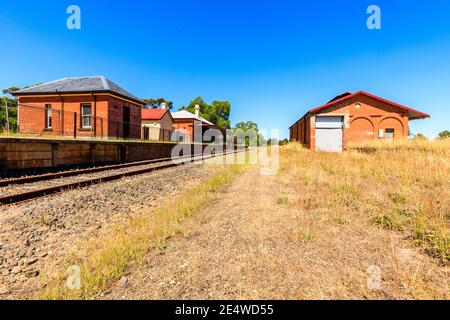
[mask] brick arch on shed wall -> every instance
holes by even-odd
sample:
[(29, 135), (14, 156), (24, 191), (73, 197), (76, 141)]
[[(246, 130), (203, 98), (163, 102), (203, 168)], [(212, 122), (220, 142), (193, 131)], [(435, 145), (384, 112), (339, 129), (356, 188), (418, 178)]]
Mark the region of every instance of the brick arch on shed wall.
[(377, 130), (383, 129), (384, 130), (391, 128), (394, 129), (394, 138), (399, 139), (397, 138), (402, 138), (407, 136), (407, 127), (405, 131), (405, 127), (404, 123), (399, 118), (393, 117), (387, 117), (382, 119), (381, 119), (377, 127)]
[(349, 141), (356, 142), (361, 142), (370, 139), (374, 139), (375, 135), (375, 126), (372, 120), (367, 117), (358, 117), (351, 120), (350, 126), (350, 130), (347, 130), (347, 137)]

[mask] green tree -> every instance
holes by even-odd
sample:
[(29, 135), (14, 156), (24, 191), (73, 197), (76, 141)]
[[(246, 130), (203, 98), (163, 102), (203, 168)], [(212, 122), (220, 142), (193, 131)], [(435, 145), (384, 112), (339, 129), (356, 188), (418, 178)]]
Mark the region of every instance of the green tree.
[(420, 133), (416, 134), (414, 137), (414, 139), (417, 140), (427, 141), (428, 139), (424, 134)]
[(3, 90), (2, 89), (3, 94), (9, 94), (16, 91), (20, 90), (20, 88), (14, 86)]
[(230, 114), (231, 112), (231, 106), (230, 102), (226, 101), (218, 101), (216, 100), (212, 102), (208, 116), (208, 117), (213, 120), (208, 120), (214, 123), (220, 127), (228, 129), (231, 128)]
[(235, 128), (237, 129), (241, 129), (245, 131), (252, 129), (258, 132), (259, 132), (258, 126), (257, 123), (251, 121), (247, 121), (245, 122), (240, 122), (236, 124)]
[[(254, 130), (256, 137), (257, 141), (256, 142), (258, 146), (261, 145), (264, 141), (264, 137), (259, 133), (259, 129), (257, 123), (251, 121), (247, 121), (245, 122), (241, 122), (237, 123), (234, 129), (234, 131), (242, 130), (245, 134), (246, 133), (250, 130)], [(245, 139), (245, 143), (247, 146), (250, 145), (250, 137), (246, 135)]]
[(184, 110), (188, 111), (192, 113), (195, 113), (195, 106), (198, 105), (200, 106), (200, 115), (206, 119), (208, 120), (210, 120), (206, 118), (206, 115), (208, 111), (210, 106), (205, 102), (203, 98), (199, 96), (200, 97), (197, 97), (190, 102), (188, 106), (183, 106), (178, 110)]
[(441, 132), (438, 134), (439, 139), (446, 139), (450, 138), (450, 131), (446, 130)]
[(173, 106), (173, 102), (165, 99), (163, 98), (157, 98), (155, 99), (151, 98), (143, 99), (143, 100), (146, 104), (146, 108), (153, 109), (160, 108), (163, 103), (166, 103), (167, 108), (171, 110), (172, 110)]
[(185, 110), (195, 114), (195, 106), (198, 105), (200, 106), (200, 116), (204, 118), (214, 124), (220, 127), (228, 129), (231, 128), (231, 123), (229, 118), (231, 111), (231, 106), (230, 102), (226, 101), (222, 101), (216, 100), (209, 104), (205, 102), (203, 98), (199, 96), (194, 99), (190, 102), (188, 106), (183, 106), (178, 110)]
[[(2, 92), (5, 96), (0, 97), (0, 133), (5, 133), (7, 126), (8, 121), (9, 123), (9, 132), (17, 132), (18, 124), (18, 108), (17, 101), (10, 97), (12, 93), (21, 89), (18, 86), (13, 86), (6, 89), (3, 89)], [(6, 114), (6, 101), (8, 106), (8, 114)], [(31, 86), (27, 86), (22, 89), (29, 88)], [(41, 84), (39, 83), (34, 86)]]
[(7, 127), (6, 106), (6, 101), (8, 104), (8, 109), (9, 131), (12, 132), (16, 132), (17, 128), (17, 103), (12, 99), (6, 96), (2, 96), (0, 99), (0, 134), (5, 133), (5, 131)]

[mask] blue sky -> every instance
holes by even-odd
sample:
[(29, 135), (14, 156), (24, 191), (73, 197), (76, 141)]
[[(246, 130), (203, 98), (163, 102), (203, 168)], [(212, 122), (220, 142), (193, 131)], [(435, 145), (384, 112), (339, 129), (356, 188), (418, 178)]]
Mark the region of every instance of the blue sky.
[[(0, 30), (3, 46), (0, 52), (0, 87), (23, 86), (70, 76), (105, 75), (140, 97), (164, 97), (173, 101), (176, 107), (182, 106), (199, 95), (207, 100), (222, 99), (232, 102), (232, 123), (250, 120), (257, 122), (261, 128), (280, 128), (282, 137), (288, 137), (288, 127), (309, 109), (322, 104), (341, 92), (363, 90), (431, 114), (431, 119), (411, 122), (411, 130), (433, 137), (442, 130), (450, 129), (450, 1), (444, 0), (349, 0), (283, 1), (191, 0), (167, 1), (45, 0), (38, 1), (2, 0), (0, 7)], [(382, 30), (369, 30), (366, 26), (366, 8), (375, 3), (382, 9)], [(66, 26), (66, 8), (73, 3), (81, 7), (82, 30), (68, 30)]]

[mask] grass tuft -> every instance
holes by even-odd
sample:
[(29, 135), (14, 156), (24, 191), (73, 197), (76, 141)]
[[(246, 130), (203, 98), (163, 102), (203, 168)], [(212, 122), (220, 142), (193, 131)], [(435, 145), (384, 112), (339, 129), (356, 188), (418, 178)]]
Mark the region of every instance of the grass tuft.
[(301, 239), (305, 241), (311, 241), (315, 239), (315, 235), (312, 229), (310, 228), (306, 228), (302, 230), (301, 231)]

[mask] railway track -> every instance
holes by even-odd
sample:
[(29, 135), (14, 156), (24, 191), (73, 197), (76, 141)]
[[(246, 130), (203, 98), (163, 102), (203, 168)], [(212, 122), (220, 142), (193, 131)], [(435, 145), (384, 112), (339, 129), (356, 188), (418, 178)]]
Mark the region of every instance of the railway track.
[(76, 176), (82, 174), (86, 174), (99, 172), (116, 169), (126, 168), (135, 166), (139, 165), (143, 165), (161, 162), (171, 160), (168, 158), (166, 159), (159, 159), (128, 163), (113, 165), (109, 165), (92, 168), (64, 171), (55, 173), (51, 173), (39, 175), (35, 175), (17, 178), (10, 179), (0, 180), (0, 187), (5, 187), (15, 185), (20, 185), (33, 182), (44, 181), (56, 179), (65, 177), (69, 177)]
[[(0, 196), (0, 206), (23, 203), (27, 201), (60, 193), (69, 190), (120, 179), (125, 177), (132, 176), (183, 165), (188, 162), (189, 163), (205, 160), (216, 156), (220, 156), (234, 153), (236, 152), (231, 152), (208, 156), (188, 156), (175, 159), (168, 158), (144, 161), (114, 165), (56, 173), (40, 175), (0, 181), (0, 187), (26, 186), (18, 189), (21, 191)], [(42, 183), (46, 181), (50, 181), (49, 185), (43, 187), (39, 186), (35, 188), (25, 185), (31, 183)], [(62, 183), (52, 183), (52, 180), (64, 179), (65, 178), (72, 178), (76, 180)], [(98, 173), (109, 171), (109, 174), (98, 175)], [(91, 175), (86, 179), (80, 179), (86, 175)], [(31, 187), (34, 189), (28, 191), (22, 191)]]

